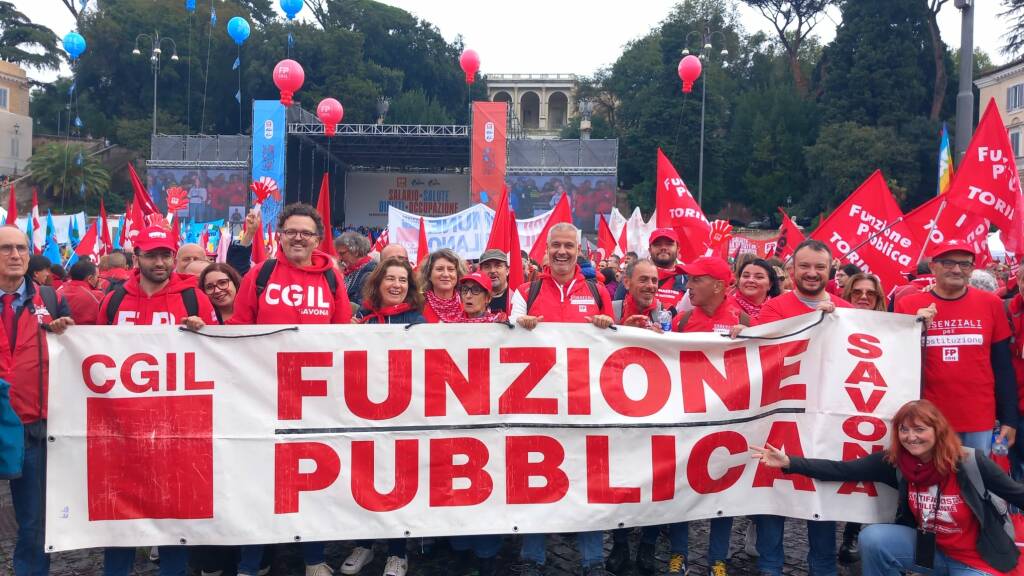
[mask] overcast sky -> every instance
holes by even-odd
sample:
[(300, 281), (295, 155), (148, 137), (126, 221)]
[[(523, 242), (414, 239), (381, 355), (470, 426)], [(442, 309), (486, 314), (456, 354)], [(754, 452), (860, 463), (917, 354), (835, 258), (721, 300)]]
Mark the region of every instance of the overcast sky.
[[(481, 56), (481, 73), (572, 73), (587, 75), (614, 62), (627, 42), (643, 35), (665, 18), (676, 0), (635, 0), (618, 4), (616, 9), (602, 9), (599, 3), (550, 0), (519, 0), (513, 3), (491, 4), (485, 11), (478, 0), (386, 0), (385, 3), (402, 8), (436, 25), (449, 41), (461, 33), (467, 47), (474, 48)], [(1001, 4), (998, 0), (975, 0), (975, 45), (987, 52), (996, 64), (1007, 60), (999, 51), (1007, 24), (998, 17)], [(74, 28), (74, 19), (59, 0), (14, 0), (14, 4), (34, 21), (49, 26), (61, 37)], [(960, 14), (949, 0), (940, 13), (940, 27), (945, 43), (958, 47), (960, 40)], [(747, 31), (770, 30), (770, 24), (755, 10), (742, 6), (740, 10), (743, 25)], [(836, 8), (814, 30), (824, 43), (830, 41), (834, 36), (839, 14)], [(30, 71), (30, 76), (38, 80), (51, 81), (55, 74)], [(154, 4), (180, 3), (184, 0), (154, 0)], [(308, 16), (308, 9), (304, 8), (300, 16)], [(198, 4), (205, 5), (207, 0), (197, 0)], [(97, 0), (88, 0), (93, 8)], [(493, 10), (500, 5), (501, 13)]]

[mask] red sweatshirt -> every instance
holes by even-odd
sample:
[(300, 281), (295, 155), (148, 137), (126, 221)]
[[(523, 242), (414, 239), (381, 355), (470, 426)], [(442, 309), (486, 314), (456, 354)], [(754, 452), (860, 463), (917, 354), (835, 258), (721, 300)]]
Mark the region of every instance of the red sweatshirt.
[(87, 282), (83, 280), (70, 280), (62, 285), (57, 291), (58, 296), (62, 296), (67, 300), (71, 313), (72, 318), (77, 325), (90, 325), (97, 324), (97, 315), (100, 304), (104, 298), (103, 292), (94, 288)]
[[(311, 267), (297, 267), (285, 259), (278, 259), (262, 294), (256, 294), (256, 280), (263, 265), (256, 265), (246, 274), (239, 288), (234, 305), (234, 313), (227, 324), (346, 324), (350, 322), (352, 313), (343, 278), (328, 255), (319, 251), (313, 251)], [(335, 274), (336, 288), (332, 296), (324, 273)]]
[[(119, 306), (112, 324), (159, 325), (178, 325), (188, 315), (181, 292), (190, 288), (194, 290), (198, 306), (198, 315), (205, 323), (216, 325), (218, 321), (213, 307), (205, 293), (198, 289), (195, 277), (172, 273), (164, 288), (151, 296), (142, 291), (140, 284), (140, 272), (136, 269), (132, 275), (124, 284), (125, 294)], [(107, 308), (112, 296), (117, 292), (112, 291), (105, 296), (98, 313), (97, 324), (102, 325), (109, 324), (108, 319)]]

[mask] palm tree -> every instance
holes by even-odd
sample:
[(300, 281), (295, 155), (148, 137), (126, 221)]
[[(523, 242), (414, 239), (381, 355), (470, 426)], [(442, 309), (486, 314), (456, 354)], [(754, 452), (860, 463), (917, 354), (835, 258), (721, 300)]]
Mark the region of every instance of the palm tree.
[(42, 70), (58, 70), (62, 57), (57, 44), (58, 38), (54, 32), (45, 26), (34, 23), (24, 14), (17, 9), (12, 2), (0, 1), (0, 59), (18, 64), (22, 64)]
[(31, 180), (43, 189), (44, 193), (56, 200), (74, 194), (81, 194), (84, 200), (86, 193), (101, 196), (109, 191), (111, 178), (109, 173), (97, 159), (89, 156), (85, 147), (77, 144), (51, 143), (43, 146), (35, 152), (28, 162), (28, 168), (32, 173)]

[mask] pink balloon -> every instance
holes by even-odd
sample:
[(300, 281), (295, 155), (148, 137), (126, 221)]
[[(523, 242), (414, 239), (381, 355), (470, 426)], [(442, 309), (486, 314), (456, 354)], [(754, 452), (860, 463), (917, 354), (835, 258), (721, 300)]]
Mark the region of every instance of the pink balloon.
[(344, 113), (343, 107), (340, 102), (333, 98), (326, 98), (321, 101), (317, 107), (317, 115), (325, 127), (325, 134), (329, 137), (336, 135), (336, 125), (342, 121)]
[(702, 65), (700, 59), (696, 56), (691, 54), (684, 57), (679, 63), (677, 70), (678, 76), (683, 81), (682, 91), (685, 93), (691, 93), (694, 82), (700, 77), (702, 70)]
[(467, 84), (472, 84), (475, 80), (475, 76), (480, 66), (480, 59), (476, 51), (471, 49), (466, 49), (459, 58), (460, 66), (465, 75), (465, 80)]
[(297, 61), (286, 59), (277, 63), (274, 68), (272, 77), (275, 84), (280, 91), (281, 96), (280, 100), (283, 105), (290, 106), (293, 102), (292, 97), (302, 86), (304, 82), (304, 71), (302, 67)]

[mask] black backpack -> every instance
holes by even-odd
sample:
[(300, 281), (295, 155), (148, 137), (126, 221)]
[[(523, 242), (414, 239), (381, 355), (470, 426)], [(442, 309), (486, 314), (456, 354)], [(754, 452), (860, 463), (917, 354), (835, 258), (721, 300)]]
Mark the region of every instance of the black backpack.
[[(258, 298), (264, 292), (271, 276), (276, 267), (277, 263), (277, 259), (268, 259), (262, 263), (255, 282), (256, 293)], [(334, 268), (327, 268), (323, 273), (331, 294), (332, 298), (337, 289), (337, 277), (334, 272)]]
[[(542, 285), (542, 280), (535, 280), (531, 282), (526, 303), (526, 310), (528, 315), (532, 306), (539, 295)], [(596, 302), (600, 312), (604, 312), (603, 300), (599, 291), (600, 290), (595, 280), (586, 279), (585, 281), (590, 291)]]
[[(107, 325), (114, 325), (119, 307), (127, 292), (123, 282), (114, 287), (107, 304), (106, 313)], [(199, 305), (195, 287), (190, 287), (182, 290), (181, 295), (187, 316), (197, 316), (199, 313)], [(45, 304), (45, 295), (41, 294), (43, 298)]]

